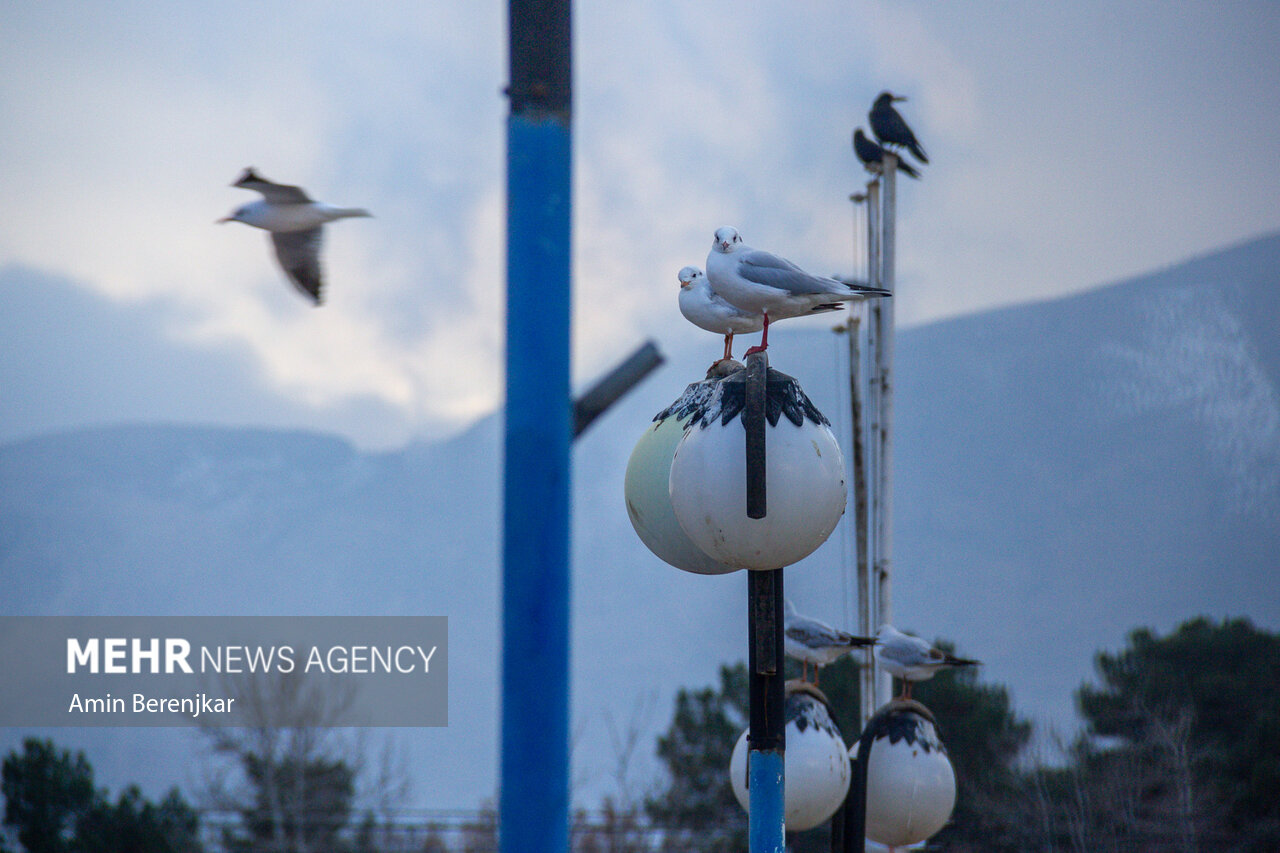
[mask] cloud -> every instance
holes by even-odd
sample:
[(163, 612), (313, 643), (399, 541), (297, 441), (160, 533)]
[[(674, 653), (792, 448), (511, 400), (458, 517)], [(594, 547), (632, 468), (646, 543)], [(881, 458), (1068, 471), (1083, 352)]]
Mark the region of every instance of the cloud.
[[(908, 324), (1081, 289), (1275, 227), (1280, 179), (1265, 158), (1280, 143), (1275, 96), (1256, 87), (1278, 63), (1268, 52), (1279, 16), (1265, 9), (1149, 21), (1140, 9), (1107, 10), (1108, 29), (1097, 30), (1102, 6), (957, 6), (835, 1), (799, 7), (623, 3), (575, 10), (574, 380), (597, 374), (643, 338), (691, 340), (676, 314), (674, 271), (704, 261), (713, 229), (736, 224), (751, 242), (828, 274), (856, 269), (851, 193), (866, 181), (849, 150), (849, 134), (883, 87), (910, 95), (904, 109), (935, 160), (921, 182), (901, 182), (897, 319)], [(23, 4), (0, 11), (8, 45), (0, 58), (0, 103), (9, 131), (0, 140), (0, 261), (41, 269), (131, 305), (166, 300), (168, 336), (204, 351), (220, 347), (247, 355), (283, 399), (315, 410), (317, 427), (340, 401), (371, 396), (397, 412), (402, 434), (455, 429), (500, 403), (502, 369), (505, 22), (499, 6), (384, 4), (374, 8), (136, 3), (122, 9)], [(285, 283), (260, 232), (209, 223), (249, 197), (226, 186), (246, 164), (334, 203), (368, 207), (377, 218), (338, 223), (325, 232), (329, 305), (312, 311)], [(1221, 126), (1240, 130), (1226, 164), (1206, 183), (1197, 172)]]
[[(374, 396), (420, 425), (404, 434), (459, 426), (492, 409), (498, 400), (493, 368), (501, 343), (478, 327), (501, 318), (500, 253), (496, 199), (501, 186), (499, 68), (478, 63), (489, 51), (475, 49), (482, 25), (500, 23), (475, 14), (418, 22), (420, 35), (409, 39), (394, 16), (321, 14), (242, 27), (207, 11), (195, 21), (156, 6), (149, 17), (136, 7), (132, 19), (103, 15), (69, 38), (56, 11), (24, 17), (1, 90), (6, 112), (19, 117), (23, 132), (0, 141), (0, 178), (23, 203), (4, 205), (0, 257), (70, 278), (114, 299), (137, 305), (161, 298), (178, 306), (166, 319), (172, 338), (197, 348), (248, 351), (283, 398), (324, 413), (345, 401)], [(327, 228), (325, 252), (328, 306), (315, 311), (295, 297), (276, 266), (264, 234), (235, 225), (213, 228), (213, 219), (251, 197), (226, 185), (249, 163), (276, 180), (301, 183), (319, 199), (370, 207), (378, 218)], [(146, 37), (136, 44), (123, 39), (141, 27)], [(416, 52), (421, 60), (406, 73), (405, 59)], [(474, 108), (481, 91), (493, 109)], [(364, 37), (345, 43), (355, 24)], [(185, 44), (210, 63), (193, 62)]]
[(247, 346), (174, 339), (168, 329), (181, 327), (182, 306), (163, 300), (119, 302), (71, 281), (12, 266), (0, 268), (0, 395), (4, 416), (0, 421), (0, 442), (86, 426), (145, 421), (272, 427), (312, 427), (323, 421), (327, 430), (352, 436), (368, 447), (395, 446), (421, 427), (400, 410), (368, 391), (316, 403), (290, 400), (264, 375), (259, 354)]

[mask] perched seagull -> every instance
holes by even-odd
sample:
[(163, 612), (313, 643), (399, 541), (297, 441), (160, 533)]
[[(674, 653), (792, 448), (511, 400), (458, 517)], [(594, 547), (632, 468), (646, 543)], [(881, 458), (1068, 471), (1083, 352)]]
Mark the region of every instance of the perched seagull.
[(893, 106), (893, 102), (908, 100), (902, 96), (896, 96), (885, 90), (877, 97), (868, 115), (871, 129), (877, 140), (886, 147), (905, 147), (921, 162), (927, 164), (929, 161), (923, 149), (909, 126)]
[(903, 681), (903, 692), (898, 698), (903, 699), (910, 698), (911, 688), (914, 682), (931, 679), (939, 669), (978, 665), (980, 661), (955, 657), (932, 646), (922, 639), (905, 634), (888, 625), (882, 625), (878, 632), (874, 654), (884, 670)]
[(812, 663), (815, 668), (814, 686), (818, 684), (820, 668), (833, 662), (857, 647), (871, 646), (877, 642), (874, 638), (859, 637), (833, 627), (813, 618), (799, 614), (792, 602), (788, 598), (785, 602), (784, 633), (784, 648), (786, 655), (802, 662), (802, 682), (807, 676), (807, 664)]
[(757, 332), (763, 327), (763, 315), (747, 313), (736, 308), (712, 290), (703, 271), (697, 267), (687, 266), (679, 270), (678, 277), (680, 283), (679, 306), (682, 315), (693, 324), (708, 331), (724, 335), (724, 361), (732, 358), (732, 341), (735, 334)]
[(273, 183), (261, 177), (252, 168), (248, 168), (232, 186), (257, 191), (263, 195), (263, 200), (245, 204), (217, 222), (237, 221), (269, 231), (278, 261), (293, 285), (317, 305), (321, 303), (322, 276), (319, 255), (322, 242), (322, 227), (325, 223), (342, 218), (372, 216), (365, 209), (341, 208), (314, 201), (299, 187)]
[[(868, 172), (881, 173), (884, 152), (883, 148), (864, 134), (860, 127), (855, 130), (853, 137), (853, 147), (857, 156)], [(919, 172), (906, 160), (899, 158), (897, 170), (919, 180)]]
[[(764, 314), (746, 312), (731, 304), (713, 290), (705, 274), (698, 267), (688, 266), (681, 269), (678, 275), (681, 286), (679, 297), (680, 310), (687, 320), (702, 328), (725, 336), (725, 353), (722, 360), (730, 360), (733, 334), (760, 331), (764, 322)], [(807, 307), (798, 312), (785, 308), (770, 316), (771, 322), (796, 316), (839, 310), (843, 304), (839, 302), (828, 302)]]
[(712, 290), (741, 311), (763, 316), (761, 345), (749, 349), (745, 355), (767, 350), (769, 325), (773, 320), (840, 308), (839, 303), (866, 296), (890, 296), (890, 291), (866, 286), (849, 284), (830, 278), (809, 274), (789, 261), (765, 251), (753, 249), (745, 245), (736, 229), (726, 226), (717, 230), (707, 260), (706, 275)]

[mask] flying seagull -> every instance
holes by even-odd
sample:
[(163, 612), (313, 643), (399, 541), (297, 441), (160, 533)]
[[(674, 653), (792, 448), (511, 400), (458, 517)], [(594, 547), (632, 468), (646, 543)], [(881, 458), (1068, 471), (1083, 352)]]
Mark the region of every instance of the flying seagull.
[(317, 305), (321, 304), (323, 283), (319, 256), (322, 240), (322, 228), (325, 223), (342, 218), (372, 216), (365, 209), (341, 208), (314, 201), (300, 187), (274, 183), (261, 177), (250, 166), (232, 186), (258, 191), (264, 199), (243, 205), (217, 223), (237, 221), (269, 231), (278, 261), (293, 285)]
[(908, 100), (903, 96), (896, 96), (885, 90), (876, 98), (868, 116), (872, 132), (881, 145), (888, 147), (905, 147), (921, 162), (927, 164), (929, 161), (922, 147), (905, 121), (893, 106), (893, 102)]
[(769, 326), (772, 320), (839, 308), (840, 303), (863, 297), (891, 295), (890, 291), (858, 284), (849, 284), (830, 278), (809, 274), (789, 261), (766, 251), (753, 249), (745, 245), (736, 229), (728, 226), (717, 229), (707, 261), (706, 274), (712, 290), (742, 312), (763, 315), (761, 344), (746, 351), (747, 355), (767, 349)]
[[(881, 173), (884, 151), (880, 145), (866, 136), (860, 126), (855, 131), (853, 137), (853, 147), (857, 156), (868, 172)], [(919, 173), (909, 162), (899, 157), (897, 170), (915, 179), (920, 177)]]
[(807, 664), (812, 663), (815, 668), (814, 686), (818, 684), (820, 668), (833, 662), (857, 647), (871, 646), (877, 641), (873, 638), (859, 637), (838, 629), (818, 620), (798, 613), (793, 603), (788, 598), (785, 602), (784, 631), (784, 648), (786, 655), (802, 662), (802, 681), (807, 677)]
[(903, 693), (897, 698), (904, 699), (910, 698), (912, 683), (932, 678), (939, 669), (979, 665), (980, 661), (955, 657), (930, 645), (925, 640), (905, 634), (888, 625), (882, 625), (878, 632), (874, 655), (885, 671), (903, 681)]
[(733, 306), (712, 290), (703, 271), (697, 267), (687, 266), (678, 271), (680, 289), (678, 300), (680, 311), (687, 320), (705, 330), (724, 335), (724, 361), (732, 358), (732, 341), (735, 334), (759, 331), (764, 323), (762, 315), (747, 313)]

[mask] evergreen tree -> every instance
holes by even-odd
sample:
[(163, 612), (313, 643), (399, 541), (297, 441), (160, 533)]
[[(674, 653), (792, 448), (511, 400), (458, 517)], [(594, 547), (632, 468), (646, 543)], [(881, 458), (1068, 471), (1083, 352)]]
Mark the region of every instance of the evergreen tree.
[(729, 759), (737, 740), (748, 723), (747, 694), (748, 675), (746, 665), (740, 662), (732, 666), (720, 666), (720, 689), (682, 690), (677, 693), (675, 712), (667, 733), (658, 739), (657, 754), (668, 770), (671, 785), (660, 795), (646, 800), (646, 811), (658, 826), (682, 830), (669, 844), (673, 849), (707, 851), (730, 851), (746, 849), (746, 817), (733, 794), (728, 772)]
[[(977, 668), (942, 670), (933, 679), (917, 684), (912, 695), (936, 716), (938, 730), (957, 776), (957, 799), (950, 822), (933, 839), (941, 849), (994, 851), (1027, 849), (1030, 807), (1018, 761), (1032, 733), (1032, 724), (1014, 714), (1006, 687), (998, 684), (980, 683)], [(940, 640), (934, 646), (953, 653), (954, 645)]]
[(130, 786), (120, 796), (115, 806), (111, 804), (102, 794), (76, 824), (76, 848), (77, 853), (196, 853), (201, 849), (198, 838), (198, 816), (174, 787), (158, 806), (146, 800), (136, 786)]
[(12, 751), (4, 760), (2, 789), (5, 799), (4, 824), (17, 829), (18, 840), (28, 853), (70, 853), (73, 849), (73, 830), (78, 819), (92, 807), (95, 795), (91, 768), (83, 752), (73, 754), (66, 750), (59, 751), (51, 740), (29, 738), (24, 741), (22, 755)]
[(145, 799), (135, 785), (126, 789), (113, 806), (105, 791), (94, 791), (92, 769), (82, 752), (59, 751), (50, 740), (26, 739), (23, 753), (10, 752), (3, 763), (3, 791), (5, 798), (5, 825), (17, 828), (18, 840), (27, 853), (200, 853), (198, 816), (174, 788), (158, 806)]
[(1178, 845), (1185, 848), (1209, 842), (1219, 849), (1280, 851), (1280, 683), (1280, 635), (1258, 630), (1246, 619), (1227, 620), (1219, 624), (1197, 617), (1163, 638), (1146, 628), (1131, 632), (1126, 649), (1116, 654), (1099, 653), (1095, 661), (1101, 685), (1083, 685), (1076, 694), (1090, 734), (1119, 744), (1093, 747), (1093, 762), (1159, 770), (1129, 777), (1144, 782), (1134, 793), (1133, 817), (1137, 826), (1179, 825)]
[(248, 836), (227, 838), (232, 848), (242, 850), (270, 850), (274, 853), (293, 853), (304, 850), (333, 849), (338, 835), (350, 818), (354, 793), (354, 773), (343, 761), (314, 757), (300, 762), (292, 757), (274, 760), (253, 754), (243, 756), (244, 771), (255, 795), (252, 803), (242, 810), (242, 820)]

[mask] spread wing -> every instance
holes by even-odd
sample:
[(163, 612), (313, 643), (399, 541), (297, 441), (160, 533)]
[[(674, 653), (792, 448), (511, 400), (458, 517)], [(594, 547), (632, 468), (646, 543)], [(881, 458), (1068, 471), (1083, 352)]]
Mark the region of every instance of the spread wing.
[(258, 175), (252, 168), (248, 168), (232, 186), (253, 190), (261, 193), (268, 202), (279, 204), (297, 204), (308, 203), (312, 201), (302, 189), (296, 186), (278, 184), (265, 179)]
[(302, 293), (306, 295), (318, 306), (322, 300), (321, 291), (323, 284), (319, 255), (322, 242), (322, 229), (318, 227), (306, 231), (273, 233), (271, 237), (279, 263), (295, 287)]

